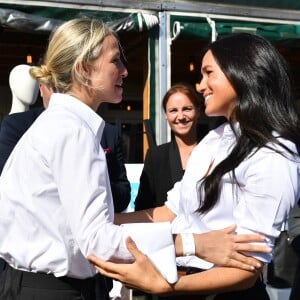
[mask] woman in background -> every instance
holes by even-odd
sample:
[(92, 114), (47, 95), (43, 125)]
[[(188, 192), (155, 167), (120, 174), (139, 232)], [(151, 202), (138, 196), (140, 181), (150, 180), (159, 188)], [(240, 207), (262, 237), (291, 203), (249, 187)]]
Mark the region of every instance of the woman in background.
[(154, 147), (149, 148), (146, 154), (143, 170), (141, 175), (138, 193), (135, 202), (135, 210), (139, 210), (161, 206), (163, 205), (167, 198), (167, 193), (173, 186), (175, 182), (180, 181), (184, 173), (188, 159), (192, 151), (200, 140), (199, 127), (199, 119), (201, 112), (201, 101), (200, 96), (191, 85), (184, 83), (176, 83), (167, 92), (163, 98), (162, 105), (168, 123), (171, 129), (172, 138), (170, 142)]

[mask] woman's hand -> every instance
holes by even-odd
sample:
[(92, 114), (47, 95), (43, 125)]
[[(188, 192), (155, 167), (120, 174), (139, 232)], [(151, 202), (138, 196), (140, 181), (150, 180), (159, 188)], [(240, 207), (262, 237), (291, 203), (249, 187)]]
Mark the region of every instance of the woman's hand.
[(266, 237), (256, 234), (233, 234), (236, 228), (236, 224), (220, 230), (216, 230), (201, 234), (194, 234), (194, 236), (196, 247), (196, 255), (204, 260), (209, 261), (219, 266), (230, 267), (237, 268), (250, 271), (262, 267), (262, 263), (250, 256), (246, 256), (245, 252), (252, 252), (269, 253), (272, 249), (263, 244), (252, 244), (255, 242), (264, 242)]
[(142, 290), (147, 293), (156, 294), (164, 294), (170, 292), (172, 289), (171, 285), (164, 279), (160, 273), (151, 262), (148, 257), (141, 252), (139, 250), (134, 242), (131, 238), (127, 238), (126, 243), (128, 249), (135, 259), (135, 262), (130, 264), (126, 264), (107, 262), (100, 259), (93, 255), (88, 256), (89, 260), (96, 268), (101, 274), (112, 278), (123, 283), (126, 287)]

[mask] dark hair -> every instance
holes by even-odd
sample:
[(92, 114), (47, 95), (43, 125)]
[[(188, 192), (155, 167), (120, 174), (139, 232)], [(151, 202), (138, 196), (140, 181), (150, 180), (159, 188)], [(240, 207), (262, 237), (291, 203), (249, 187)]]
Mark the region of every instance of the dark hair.
[(180, 82), (171, 86), (171, 87), (166, 93), (163, 98), (162, 103), (162, 107), (166, 113), (166, 109), (167, 103), (170, 97), (174, 94), (179, 92), (187, 96), (196, 108), (202, 109), (203, 112), (203, 103), (200, 96), (193, 87), (193, 86), (187, 83), (181, 82)]
[[(279, 145), (293, 155), (297, 155), (282, 144), (273, 136), (274, 130), (279, 136), (294, 142), (299, 148), (300, 140), (300, 123), (292, 93), (290, 78), (287, 63), (273, 45), (262, 37), (246, 33), (241, 33), (227, 36), (210, 44), (206, 51), (210, 50), (215, 60), (233, 87), (237, 95), (236, 106), (228, 121), (238, 141), (229, 155), (215, 167), (211, 174), (199, 181), (198, 190), (200, 201), (199, 212), (203, 213), (209, 210), (215, 205), (219, 198), (221, 179), (225, 173), (232, 172), (232, 180), (238, 185), (234, 171), (237, 166), (251, 153), (263, 147), (267, 147), (279, 152), (267, 143)], [(234, 120), (239, 121), (240, 132), (236, 131), (233, 125)], [(201, 197), (200, 191), (203, 187), (204, 193)]]

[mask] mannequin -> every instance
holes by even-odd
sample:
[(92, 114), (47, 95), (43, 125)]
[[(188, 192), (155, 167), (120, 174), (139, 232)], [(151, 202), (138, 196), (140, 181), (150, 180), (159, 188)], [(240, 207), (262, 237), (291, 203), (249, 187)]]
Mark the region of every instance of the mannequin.
[(38, 94), (39, 90), (39, 85), (37, 80), (33, 79), (29, 73), (30, 65), (21, 64), (23, 65), (18, 65), (13, 68), (10, 73), (9, 78), (9, 83), (12, 94), (12, 105), (11, 110), (9, 114), (20, 112), (28, 111), (30, 105), (34, 104), (37, 99)]

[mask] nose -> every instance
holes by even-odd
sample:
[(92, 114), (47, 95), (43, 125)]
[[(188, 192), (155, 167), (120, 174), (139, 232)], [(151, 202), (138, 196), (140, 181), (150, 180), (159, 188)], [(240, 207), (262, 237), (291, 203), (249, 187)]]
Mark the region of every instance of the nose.
[(121, 73), (122, 78), (126, 78), (128, 75), (128, 71), (123, 62), (121, 62), (120, 71), (120, 75)]
[(200, 81), (199, 83), (196, 83), (196, 91), (199, 93), (203, 94), (205, 90), (205, 83), (204, 76)]
[(177, 118), (181, 120), (186, 118), (184, 111), (178, 111), (177, 114)]

